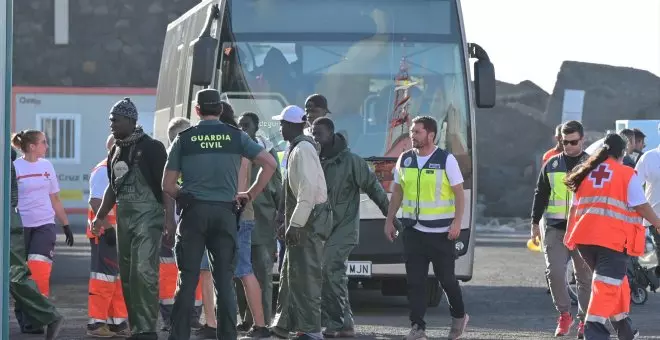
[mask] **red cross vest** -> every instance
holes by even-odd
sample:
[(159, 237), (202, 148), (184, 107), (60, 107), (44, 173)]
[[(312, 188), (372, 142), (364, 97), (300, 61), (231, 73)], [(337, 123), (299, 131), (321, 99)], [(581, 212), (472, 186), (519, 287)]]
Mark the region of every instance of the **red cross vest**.
[[(92, 222), (96, 216), (94, 212), (91, 208), (88, 208), (87, 221), (87, 228), (86, 233), (87, 237), (92, 239), (97, 237), (91, 232)], [(106, 221), (114, 227), (116, 227), (116, 204), (106, 217)], [(103, 160), (94, 167), (91, 172), (90, 178), (99, 170), (107, 170), (107, 160)], [(103, 234), (103, 230), (101, 230), (100, 234)]]
[(567, 229), (564, 242), (569, 249), (574, 249), (576, 245), (595, 245), (626, 253), (631, 256), (638, 256), (643, 254), (645, 245), (645, 230), (642, 224), (642, 218), (636, 211), (628, 206), (628, 188), (630, 180), (634, 174), (634, 170), (615, 161), (610, 158), (591, 171), (580, 185), (574, 197), (576, 201), (575, 212)]

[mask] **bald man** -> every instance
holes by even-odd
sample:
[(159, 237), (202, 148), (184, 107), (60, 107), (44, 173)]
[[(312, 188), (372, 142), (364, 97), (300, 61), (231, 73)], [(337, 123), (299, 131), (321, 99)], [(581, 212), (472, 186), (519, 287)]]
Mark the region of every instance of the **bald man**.
[[(107, 155), (92, 171), (89, 179), (90, 187), (87, 236), (90, 240), (91, 250), (91, 261), (89, 287), (87, 336), (96, 337), (130, 337), (127, 321), (127, 311), (123, 296), (117, 259), (115, 209), (106, 217), (107, 222), (99, 236), (95, 236), (91, 231), (91, 221), (93, 221), (102, 201), (105, 189), (109, 182), (107, 171)], [(108, 152), (116, 142), (111, 134), (106, 141), (106, 148)]]

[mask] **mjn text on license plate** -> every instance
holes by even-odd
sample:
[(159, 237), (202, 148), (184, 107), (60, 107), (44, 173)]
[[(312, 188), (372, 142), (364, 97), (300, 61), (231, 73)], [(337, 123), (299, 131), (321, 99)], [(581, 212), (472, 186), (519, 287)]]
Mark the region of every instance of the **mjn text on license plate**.
[(350, 277), (370, 277), (372, 273), (372, 263), (368, 261), (353, 261), (347, 263), (346, 275)]

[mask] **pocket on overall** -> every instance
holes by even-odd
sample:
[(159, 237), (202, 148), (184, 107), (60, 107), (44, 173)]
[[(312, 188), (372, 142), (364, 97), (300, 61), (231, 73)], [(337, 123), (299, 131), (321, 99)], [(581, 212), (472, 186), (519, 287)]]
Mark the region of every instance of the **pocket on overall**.
[(645, 241), (646, 233), (646, 228), (640, 225), (636, 225), (631, 232), (630, 232), (626, 242), (626, 247), (628, 255), (633, 256), (640, 256), (645, 253), (646, 245), (646, 239)]
[(331, 207), (328, 203), (322, 203), (316, 205), (312, 211), (310, 215), (309, 222), (310, 222), (314, 232), (316, 234), (324, 241), (328, 239), (331, 233), (333, 225), (333, 219)]

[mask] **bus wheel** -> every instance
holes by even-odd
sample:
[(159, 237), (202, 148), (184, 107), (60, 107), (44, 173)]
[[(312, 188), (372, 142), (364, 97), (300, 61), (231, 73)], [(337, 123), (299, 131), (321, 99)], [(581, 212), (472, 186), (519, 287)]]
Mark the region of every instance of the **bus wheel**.
[(443, 291), (440, 286), (439, 281), (435, 279), (430, 279), (427, 283), (427, 295), (428, 307), (437, 307), (440, 303), (442, 299)]

